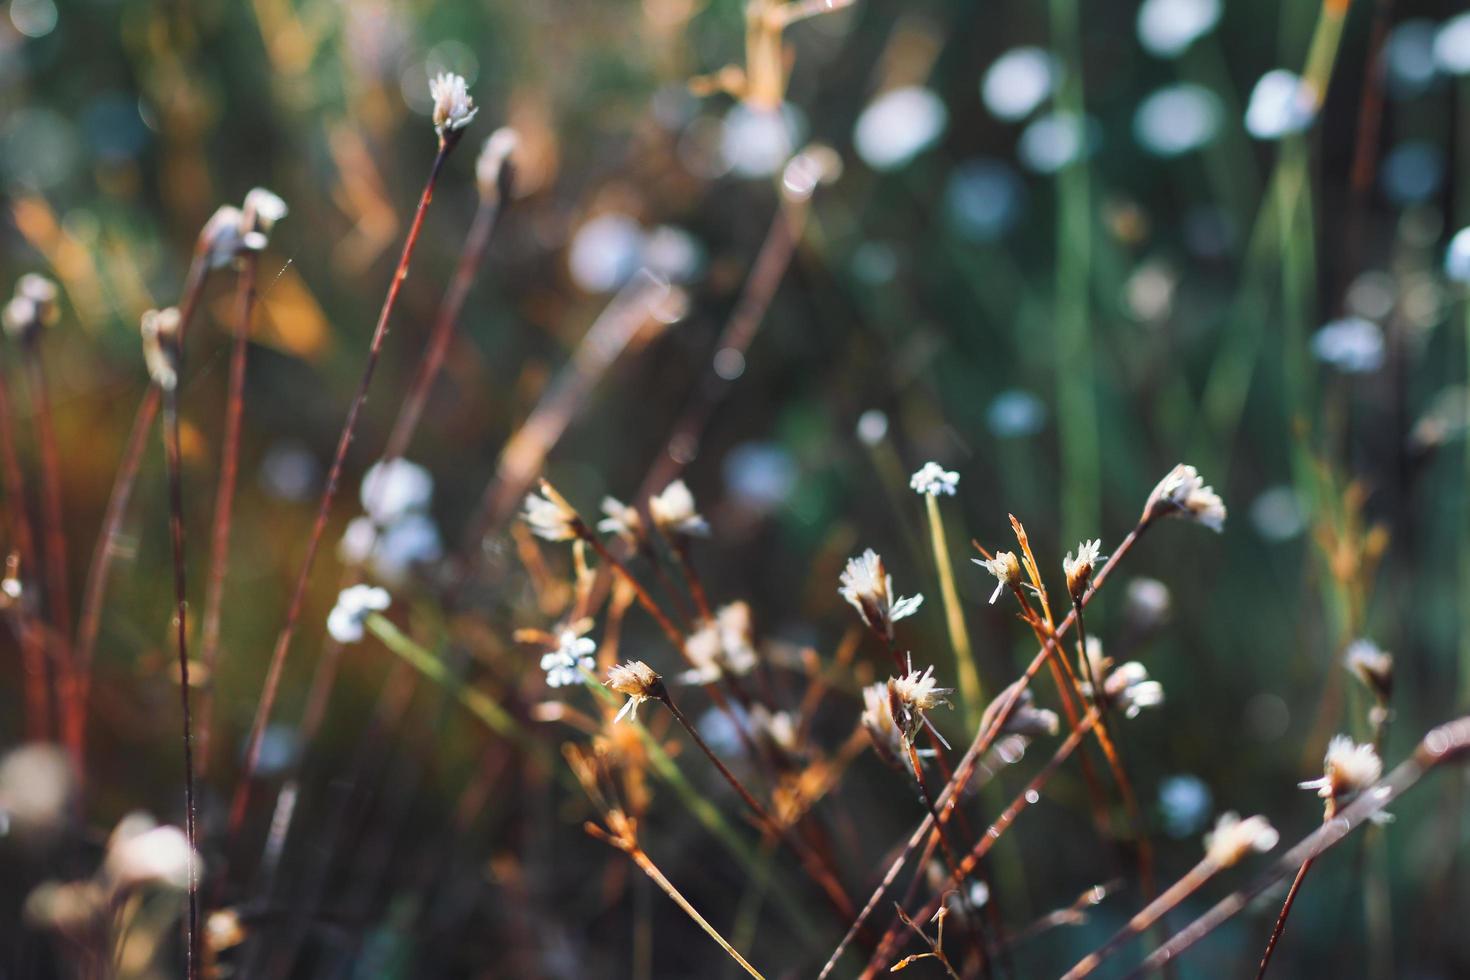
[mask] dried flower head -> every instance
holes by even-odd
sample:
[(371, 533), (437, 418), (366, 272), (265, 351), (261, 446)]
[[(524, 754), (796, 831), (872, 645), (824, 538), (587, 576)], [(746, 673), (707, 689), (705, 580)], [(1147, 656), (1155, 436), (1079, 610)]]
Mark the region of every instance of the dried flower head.
[[(988, 705), (982, 715), (979, 727), (980, 733), (989, 731), (1002, 708), (1015, 696), (1017, 701), (997, 734), (1002, 735), (1010, 734), (1030, 738), (1057, 735), (1060, 723), (1057, 715), (1053, 710), (1036, 708), (1034, 695), (1028, 686), (1023, 686), (1024, 680), (1017, 680), (1000, 692)], [(1019, 695), (1014, 694), (1019, 687)]]
[(391, 597), (387, 591), (379, 587), (357, 584), (343, 590), (327, 619), (327, 631), (336, 642), (344, 644), (360, 642), (363, 638), (365, 621), (369, 613), (385, 611), (391, 604)]
[(1389, 701), (1392, 693), (1394, 664), (1392, 655), (1378, 647), (1372, 640), (1359, 639), (1352, 642), (1346, 650), (1344, 658), (1345, 665), (1369, 690), (1381, 705)]
[(198, 252), (212, 269), (224, 268), (235, 260), (241, 248), (243, 222), (241, 210), (232, 205), (221, 205), (201, 229), (197, 245)]
[(282, 198), (265, 188), (257, 187), (248, 192), (240, 212), (240, 247), (253, 251), (260, 251), (265, 248), (275, 223), (287, 216), (288, 208)]
[(30, 273), (22, 276), (17, 281), (14, 296), (0, 312), (0, 320), (7, 335), (19, 342), (28, 342), (38, 336), (41, 329), (55, 324), (59, 318), (58, 289), (53, 281), (38, 274)]
[(997, 552), (992, 559), (971, 559), (975, 563), (984, 568), (998, 579), (998, 583), (989, 600), (990, 604), (994, 603), (1006, 588), (1017, 588), (1022, 582), (1023, 571), (1019, 560), (1014, 552)]
[(1226, 516), (1226, 509), (1220, 497), (1205, 483), (1193, 466), (1181, 463), (1175, 466), (1153, 490), (1144, 508), (1141, 523), (1146, 524), (1161, 516), (1181, 516), (1218, 532), (1222, 531)]
[(542, 481), (540, 492), (529, 494), (525, 498), (522, 518), (534, 535), (549, 541), (566, 541), (579, 537), (580, 519), (573, 508), (548, 484)]
[(557, 647), (543, 655), (540, 661), (540, 668), (547, 673), (547, 684), (553, 688), (578, 684), (582, 679), (582, 671), (591, 671), (595, 665), (596, 642), (582, 634), (591, 622), (585, 622), (574, 627), (561, 630), (557, 637)]
[(604, 496), (600, 508), (606, 516), (597, 523), (597, 530), (602, 533), (614, 534), (625, 541), (631, 549), (638, 547), (642, 541), (643, 530), (641, 516), (635, 507), (624, 503), (611, 496)]
[(675, 480), (649, 500), (649, 512), (655, 525), (664, 533), (684, 535), (707, 535), (710, 529), (704, 518), (697, 512), (694, 499), (686, 484), (681, 480)]
[(1279, 834), (1264, 816), (1253, 816), (1243, 820), (1234, 811), (1221, 814), (1213, 831), (1205, 836), (1206, 857), (1219, 868), (1226, 868), (1237, 864), (1251, 852), (1264, 853), (1274, 848), (1279, 840)]
[(153, 818), (143, 813), (132, 813), (120, 822), (109, 840), (103, 867), (104, 873), (114, 889), (122, 891), (140, 887), (153, 886), (182, 891), (189, 887), (191, 876), (196, 883), (200, 877), (200, 858), (191, 848), (183, 831), (174, 826), (159, 826)]
[(631, 661), (625, 664), (614, 665), (609, 670), (605, 685), (616, 692), (626, 695), (629, 699), (615, 717), (614, 721), (620, 721), (625, 716), (636, 718), (636, 709), (642, 703), (649, 700), (662, 700), (667, 696), (661, 677), (643, 661)]
[(511, 128), (501, 126), (486, 139), (476, 163), (476, 176), (477, 188), (482, 200), (488, 203), (501, 205), (510, 198), (513, 192), (515, 173), (514, 155), (520, 144), (519, 134)]
[(1076, 559), (1070, 552), (1064, 557), (1063, 565), (1069, 593), (1076, 601), (1080, 602), (1091, 582), (1095, 564), (1104, 557), (1099, 554), (1101, 545), (1100, 539), (1089, 541), (1085, 540), (1079, 544)]
[(1123, 711), (1126, 718), (1133, 719), (1143, 710), (1161, 705), (1164, 701), (1164, 692), (1161, 683), (1149, 679), (1147, 669), (1138, 661), (1124, 663), (1111, 671), (1101, 683), (1107, 702)]
[(707, 622), (689, 636), (685, 644), (685, 652), (693, 668), (679, 676), (681, 683), (702, 685), (716, 682), (728, 673), (740, 676), (750, 673), (759, 662), (753, 645), (750, 607), (745, 602), (734, 602), (723, 607), (717, 612), (713, 621)]
[(871, 547), (858, 557), (849, 559), (840, 577), (839, 594), (855, 608), (870, 629), (890, 639), (893, 635), (893, 623), (911, 615), (918, 609), (923, 600), (922, 594), (906, 597), (893, 598), (891, 578), (886, 572), (881, 558)]
[(436, 131), (442, 139), (465, 128), (473, 119), (478, 110), (468, 93), (466, 80), (461, 75), (450, 73), (440, 73), (430, 81), (430, 93), (433, 100), (432, 120)]
[(940, 706), (950, 704), (944, 696), (951, 693), (953, 689), (939, 688), (933, 674), (934, 669), (932, 665), (921, 671), (911, 671), (900, 677), (890, 678), (887, 685), (891, 712), (901, 732), (911, 741), (926, 721), (926, 713)]
[(1330, 741), (1325, 756), (1322, 777), (1300, 783), (1300, 788), (1313, 790), (1328, 803), (1329, 811), (1342, 807), (1379, 779), (1382, 773), (1382, 762), (1372, 744), (1358, 744), (1348, 735), (1336, 735)]
[(879, 757), (891, 766), (902, 767), (906, 752), (902, 733), (893, 715), (888, 683), (879, 682), (863, 688), (864, 708), (861, 718), (861, 723), (868, 734)]
[(926, 463), (911, 476), (910, 487), (918, 494), (931, 496), (956, 494), (959, 476), (957, 472), (944, 470), (938, 463), (931, 461)]
[(178, 381), (179, 337), (181, 325), (181, 316), (177, 307), (169, 307), (162, 310), (148, 310), (142, 315), (140, 325), (145, 363), (151, 379), (161, 390), (170, 391), (174, 389)]

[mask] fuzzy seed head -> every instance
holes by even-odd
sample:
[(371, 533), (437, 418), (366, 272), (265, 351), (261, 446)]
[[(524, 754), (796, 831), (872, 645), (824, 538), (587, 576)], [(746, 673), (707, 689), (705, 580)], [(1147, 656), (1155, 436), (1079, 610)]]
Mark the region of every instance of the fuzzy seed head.
[(921, 671), (912, 671), (900, 677), (889, 678), (887, 685), (891, 712), (901, 731), (907, 739), (912, 740), (924, 723), (926, 712), (950, 703), (945, 697), (952, 689), (938, 688), (932, 665)]
[(434, 103), (432, 118), (436, 132), (443, 138), (464, 128), (472, 121), (478, 110), (468, 92), (466, 80), (462, 76), (451, 73), (440, 73), (430, 81), (430, 93)]
[(993, 605), (1005, 589), (1018, 587), (1022, 581), (1023, 571), (1019, 560), (1014, 552), (997, 552), (992, 559), (971, 559), (974, 563), (984, 568), (998, 579), (998, 583), (989, 600)]
[(1393, 656), (1368, 639), (1359, 639), (1350, 644), (1345, 654), (1345, 665), (1368, 689), (1382, 706), (1388, 702), (1392, 694), (1394, 665)]
[(870, 629), (891, 639), (893, 635), (893, 623), (914, 614), (923, 602), (922, 594), (894, 599), (891, 580), (884, 567), (881, 557), (870, 547), (861, 556), (849, 559), (840, 577), (839, 594), (853, 606)]
[(533, 534), (545, 540), (554, 542), (572, 540), (578, 537), (579, 518), (569, 505), (544, 482), (541, 491), (526, 495), (521, 516)]
[(621, 720), (625, 715), (636, 718), (637, 707), (647, 700), (661, 700), (665, 695), (662, 679), (652, 668), (642, 661), (632, 661), (610, 667), (606, 682), (606, 687), (629, 698), (614, 720)]
[(1299, 784), (1301, 788), (1315, 790), (1319, 796), (1328, 801), (1329, 808), (1336, 809), (1347, 804), (1366, 788), (1376, 782), (1382, 774), (1382, 762), (1372, 744), (1358, 744), (1348, 735), (1338, 735), (1331, 738), (1325, 757), (1322, 777)]
[(870, 738), (879, 757), (892, 766), (901, 767), (905, 751), (902, 733), (894, 717), (889, 692), (889, 685), (885, 682), (879, 682), (863, 688), (864, 708), (860, 721)]
[(1084, 540), (1078, 547), (1075, 560), (1070, 552), (1064, 558), (1063, 565), (1069, 592), (1074, 599), (1080, 602), (1091, 581), (1095, 565), (1103, 556), (1099, 555), (1101, 544), (1100, 538), (1089, 542)]
[(1142, 523), (1148, 523), (1161, 516), (1178, 516), (1193, 521), (1218, 532), (1222, 531), (1227, 514), (1222, 500), (1203, 480), (1192, 465), (1177, 464), (1153, 490), (1144, 508)]
[(1206, 835), (1205, 844), (1207, 858), (1220, 868), (1230, 867), (1238, 863), (1252, 852), (1265, 853), (1274, 848), (1279, 840), (1279, 834), (1264, 816), (1253, 816), (1242, 820), (1236, 812), (1227, 812), (1220, 817), (1213, 832)]

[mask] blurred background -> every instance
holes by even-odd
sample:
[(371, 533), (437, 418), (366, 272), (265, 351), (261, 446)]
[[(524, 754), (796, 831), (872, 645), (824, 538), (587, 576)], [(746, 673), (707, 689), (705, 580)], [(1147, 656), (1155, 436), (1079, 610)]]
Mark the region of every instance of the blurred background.
[[(907, 477), (929, 459), (961, 474), (957, 496), (940, 500), (982, 684), (992, 694), (1016, 676), (1036, 648), (968, 544), (1011, 548), (1008, 514), (1019, 516), (1059, 597), (1062, 553), (1095, 536), (1109, 554), (1170, 466), (1191, 462), (1230, 506), (1223, 535), (1171, 521), (1148, 532), (1089, 610), (1089, 628), (1118, 659), (1141, 659), (1168, 694), (1165, 705), (1123, 725), (1121, 739), (1166, 884), (1194, 865), (1217, 812), (1265, 813), (1291, 842), (1320, 824), (1320, 802), (1295, 784), (1318, 775), (1329, 736), (1367, 735), (1367, 697), (1341, 664), (1351, 643), (1370, 640), (1395, 657), (1386, 765), (1470, 704), (1470, 540), (1467, 364), (1470, 196), (1470, 18), (1457, 3), (1174, 0), (1025, 3), (863, 0), (788, 28), (789, 79), (778, 111), (688, 82), (747, 60), (740, 0), (512, 3), (357, 0), (7, 0), (0, 10), (0, 289), (34, 271), (61, 285), (61, 320), (40, 341), (59, 447), (70, 590), (76, 604), (146, 376), (138, 347), (139, 314), (178, 301), (197, 231), (216, 208), (264, 185), (290, 205), (263, 256), (247, 379), (240, 485), (218, 670), (215, 745), (200, 797), (207, 910), (230, 909), (245, 941), (221, 946), (221, 976), (710, 976), (735, 967), (617, 852), (583, 834), (587, 798), (561, 781), (557, 745), (589, 738), (554, 707), (597, 715), (585, 691), (552, 691), (515, 629), (554, 630), (566, 608), (570, 553), (494, 527), (465, 544), (499, 457), (609, 302), (645, 266), (688, 292), (683, 318), (642, 327), (596, 376), (544, 463), (545, 475), (589, 517), (604, 494), (632, 498), (712, 368), (727, 384), (684, 475), (713, 531), (692, 553), (713, 602), (748, 601), (758, 650), (777, 670), (777, 703), (795, 712), (809, 656), (828, 666), (856, 622), (836, 591), (843, 560), (869, 546), (883, 553), (899, 593), (930, 596), (900, 638), (949, 688), (957, 685), (922, 505)], [(7, 977), (81, 972), (66, 904), (35, 899), (38, 887), (91, 877), (127, 813), (183, 819), (163, 448), (153, 437), (129, 506), (97, 646), (83, 790), (27, 737), (19, 644), (5, 632), (0, 715), (0, 942)], [(434, 478), (425, 521), (374, 569), (404, 630), (467, 655), (460, 667), (552, 752), (538, 756), (498, 737), (372, 639), (344, 648), (319, 728), (300, 734), (363, 474), (381, 453), (470, 226), (479, 142), (499, 125), (519, 132), (515, 183), (409, 456)], [(1469, 971), (1466, 777), (1447, 771), (1395, 805), (1396, 823), (1349, 840), (1313, 870), (1277, 957), (1279, 976), (1459, 976)], [(428, 77), (463, 73), (481, 110), (441, 178), (385, 345), (286, 671), (241, 840), (224, 845), (225, 811), (307, 529), (434, 146)], [(1127, 863), (1093, 834), (1075, 762), (994, 852), (991, 883), (1000, 921), (1016, 932), (1098, 882), (1127, 880), (1083, 921), (1014, 947), (1013, 976), (1055, 975), (1110, 935), (1143, 901)], [(796, 875), (776, 882), (816, 920), (807, 931), (656, 785), (641, 840), (671, 880), (768, 975), (812, 976), (843, 933)], [(191, 603), (200, 604), (225, 404), (233, 287), (223, 272), (206, 289), (180, 384)], [(819, 805), (851, 891), (862, 899), (922, 811), (909, 781), (864, 752)], [(775, 220), (799, 206), (801, 238), (747, 349), (719, 341)], [(887, 661), (869, 637), (801, 731), (811, 753), (835, 757)], [(1279, 890), (1183, 960), (1180, 976), (1239, 976), (1255, 964), (1279, 903)], [(19, 450), (37, 511), (35, 408), (16, 343), (3, 356)], [(782, 168), (812, 141), (836, 150), (843, 174), (795, 206)], [(633, 608), (617, 649), (672, 674), (678, 665), (653, 623)], [(667, 736), (698, 789), (734, 816), (739, 802), (675, 731)], [(1040, 744), (972, 808), (991, 817), (1051, 751)], [(125, 958), (130, 975), (178, 975), (182, 953), (164, 947)], [(292, 787), (281, 853), (262, 859), (282, 787)], [(1184, 906), (1195, 914), (1250, 876), (1236, 870)], [(970, 741), (959, 710), (934, 715), (957, 749)], [(178, 896), (161, 898), (155, 933), (172, 928)], [(708, 703), (692, 688), (680, 700), (697, 717)]]

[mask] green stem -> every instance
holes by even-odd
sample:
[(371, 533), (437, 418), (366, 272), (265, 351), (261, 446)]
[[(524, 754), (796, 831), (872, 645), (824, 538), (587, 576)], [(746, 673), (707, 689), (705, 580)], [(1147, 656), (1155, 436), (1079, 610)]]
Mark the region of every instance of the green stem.
[(943, 523), (936, 496), (932, 494), (924, 494), (930, 530), (932, 548), (938, 572), (948, 631), (956, 662), (956, 672), (967, 723), (970, 728), (977, 728), (985, 706), (984, 696), (956, 586)]

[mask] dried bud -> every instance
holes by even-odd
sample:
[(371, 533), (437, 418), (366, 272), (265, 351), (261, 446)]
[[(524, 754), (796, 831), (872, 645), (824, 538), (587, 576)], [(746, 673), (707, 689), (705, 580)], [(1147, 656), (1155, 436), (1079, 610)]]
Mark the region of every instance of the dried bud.
[(893, 635), (893, 623), (911, 615), (918, 609), (923, 600), (922, 594), (893, 599), (891, 577), (886, 573), (881, 557), (871, 549), (867, 549), (860, 557), (849, 559), (840, 577), (839, 594), (855, 608), (870, 629), (890, 639)]
[(1222, 531), (1226, 516), (1226, 509), (1221, 499), (1210, 486), (1206, 486), (1194, 467), (1183, 463), (1174, 467), (1154, 489), (1144, 508), (1140, 523), (1147, 524), (1162, 516), (1179, 516), (1196, 522), (1218, 532)]
[(179, 337), (181, 326), (181, 316), (177, 307), (169, 307), (162, 310), (148, 310), (141, 317), (141, 333), (145, 363), (151, 379), (162, 390), (171, 391), (176, 387), (178, 379), (179, 349)]
[(516, 171), (514, 157), (520, 143), (519, 134), (511, 128), (503, 127), (494, 131), (486, 140), (476, 163), (476, 174), (477, 188), (482, 201), (502, 207), (512, 196)]
[(1391, 697), (1393, 685), (1393, 656), (1368, 639), (1359, 639), (1350, 644), (1345, 654), (1345, 665), (1369, 690), (1381, 705), (1387, 704)]
[(1314, 790), (1326, 801), (1329, 814), (1347, 804), (1366, 788), (1376, 782), (1382, 774), (1382, 762), (1372, 744), (1356, 744), (1350, 736), (1338, 735), (1331, 738), (1324, 760), (1323, 777), (1300, 783), (1300, 788)]
[(625, 664), (616, 665), (609, 669), (606, 686), (615, 691), (625, 695), (629, 698), (613, 721), (620, 721), (625, 715), (636, 719), (636, 708), (647, 700), (664, 700), (667, 696), (662, 679), (655, 671), (642, 661), (631, 661)]
[(451, 73), (440, 73), (430, 81), (430, 92), (434, 103), (432, 118), (436, 131), (442, 139), (459, 132), (471, 122), (478, 110), (468, 93), (466, 80), (462, 76)]
[(887, 685), (891, 714), (900, 731), (911, 741), (926, 721), (925, 714), (936, 707), (950, 704), (944, 695), (951, 693), (952, 689), (939, 688), (933, 676), (933, 665), (922, 671), (911, 671), (903, 676), (889, 679)]
[(990, 604), (994, 604), (1005, 588), (1018, 588), (1022, 581), (1022, 567), (1015, 553), (1011, 552), (998, 552), (992, 559), (971, 559), (975, 563), (984, 568), (997, 578), (998, 583), (989, 600)]
[(1275, 847), (1279, 840), (1279, 834), (1264, 816), (1255, 816), (1242, 820), (1236, 812), (1227, 812), (1220, 817), (1213, 832), (1205, 835), (1206, 858), (1220, 868), (1232, 867), (1252, 852), (1265, 853)]
[(1076, 602), (1080, 603), (1090, 584), (1095, 564), (1103, 557), (1099, 554), (1101, 543), (1100, 538), (1089, 542), (1084, 540), (1077, 548), (1077, 558), (1073, 558), (1070, 552), (1065, 556), (1063, 564), (1069, 593)]

